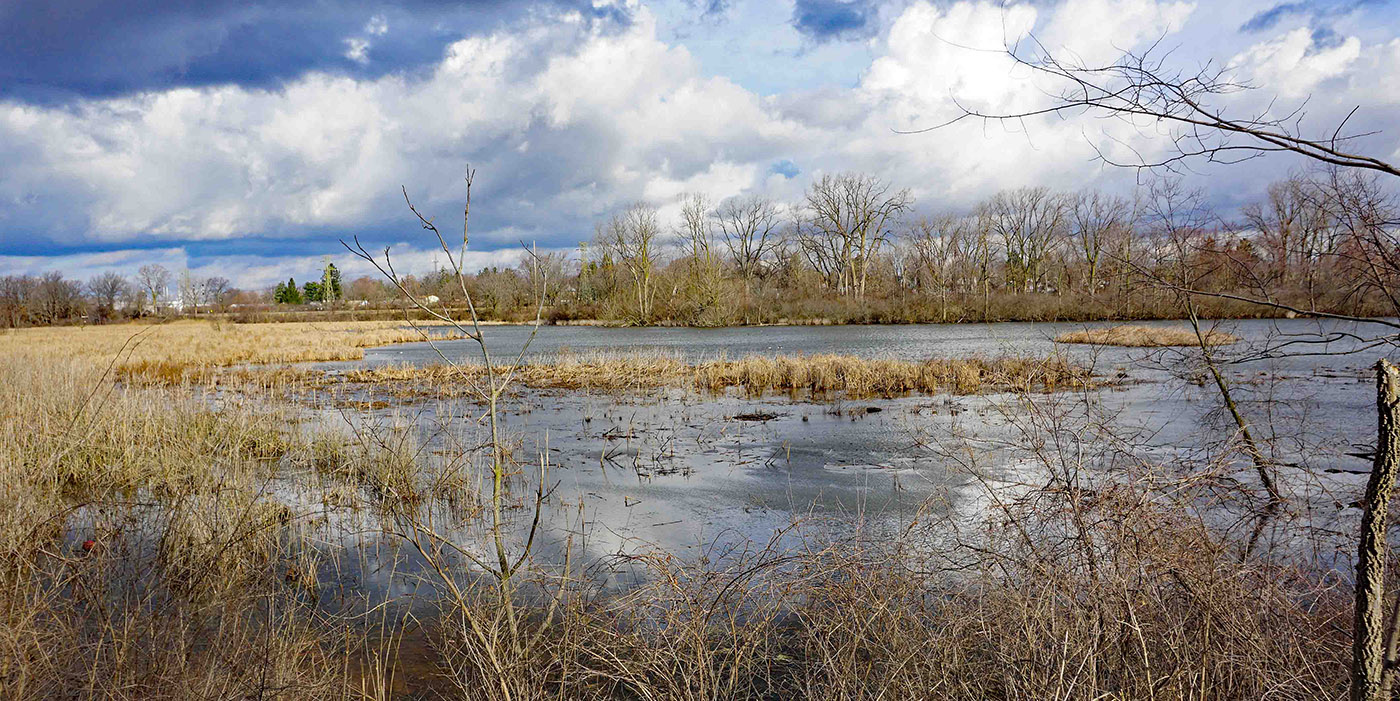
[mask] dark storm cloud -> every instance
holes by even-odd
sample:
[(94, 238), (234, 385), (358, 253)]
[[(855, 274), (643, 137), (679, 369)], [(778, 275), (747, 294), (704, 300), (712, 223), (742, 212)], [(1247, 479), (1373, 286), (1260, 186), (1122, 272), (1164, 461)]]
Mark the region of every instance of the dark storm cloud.
[[(439, 59), (448, 42), (490, 30), (530, 9), (529, 4), (518, 0), (414, 0), (390, 4), (359, 0), (284, 0), (277, 2), (242, 2), (238, 0), (14, 0), (0, 3), (0, 98), (46, 101), (116, 95), (140, 90), (229, 83), (257, 87), (270, 86), (313, 70), (365, 77), (422, 66)], [(620, 10), (594, 8), (591, 0), (549, 0), (552, 9), (576, 10), (601, 21), (626, 22)], [(349, 56), (348, 39), (368, 42), (361, 61)], [(382, 17), (388, 29), (379, 35), (365, 29), (375, 16)]]
[(791, 24), (801, 33), (818, 41), (866, 35), (873, 12), (872, 8), (857, 0), (850, 1), (834, 0), (796, 0)]

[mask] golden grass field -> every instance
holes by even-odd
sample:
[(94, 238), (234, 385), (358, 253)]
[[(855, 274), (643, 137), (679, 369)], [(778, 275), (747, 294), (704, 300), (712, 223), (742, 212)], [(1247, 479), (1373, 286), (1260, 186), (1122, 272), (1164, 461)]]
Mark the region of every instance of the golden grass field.
[[(1057, 343), (1104, 345), (1132, 347), (1170, 347), (1199, 345), (1200, 341), (1195, 332), (1188, 328), (1153, 327), (1134, 325), (1119, 326), (1089, 329), (1064, 333), (1054, 338)], [(1212, 330), (1203, 332), (1206, 345), (1228, 345), (1240, 341), (1238, 337), (1222, 332)]]
[(140, 324), (32, 328), (0, 331), (0, 356), (35, 356), (76, 359), (105, 367), (112, 363), (118, 377), (139, 377), (152, 380), (179, 381), (204, 369), (238, 365), (353, 360), (363, 357), (364, 348), (422, 340), (424, 331), (438, 337), (453, 337), (443, 326), (420, 325), (422, 332), (397, 321), (306, 322), (241, 324), (186, 320), (154, 325)]

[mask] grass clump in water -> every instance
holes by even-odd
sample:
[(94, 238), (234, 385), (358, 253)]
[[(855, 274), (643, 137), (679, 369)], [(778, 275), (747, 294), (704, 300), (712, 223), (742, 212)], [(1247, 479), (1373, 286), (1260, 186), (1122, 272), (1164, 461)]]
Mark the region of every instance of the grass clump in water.
[[(1161, 347), (1194, 346), (1199, 345), (1201, 340), (1194, 331), (1184, 328), (1146, 326), (1136, 325), (1121, 325), (1119, 326), (1088, 329), (1064, 333), (1055, 338), (1056, 343), (1105, 345), (1131, 347)], [(1241, 338), (1227, 333), (1212, 330), (1202, 332), (1206, 345), (1228, 345), (1238, 342)]]
[[(720, 359), (691, 364), (674, 355), (597, 355), (593, 356), (563, 356), (547, 362), (529, 362), (517, 368), (516, 375), (523, 384), (537, 388), (583, 389), (607, 391), (637, 390), (671, 386), (718, 393), (734, 387), (752, 395), (773, 392), (819, 396), (841, 395), (850, 398), (893, 397), (916, 393), (942, 393), (969, 394), (991, 391), (1055, 391), (1093, 386), (1090, 371), (1057, 355), (1043, 358), (1018, 357), (908, 360), (863, 358), (849, 355), (752, 355), (733, 360)], [(484, 373), (479, 366), (385, 366), (355, 370), (343, 374), (345, 381), (370, 384), (393, 383), (401, 385), (424, 384), (423, 392), (436, 392), (441, 386), (474, 382)]]

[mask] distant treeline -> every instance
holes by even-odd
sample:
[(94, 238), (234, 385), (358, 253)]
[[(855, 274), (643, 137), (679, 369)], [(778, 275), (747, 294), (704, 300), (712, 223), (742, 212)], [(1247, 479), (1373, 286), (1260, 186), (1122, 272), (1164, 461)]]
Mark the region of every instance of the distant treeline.
[[(1126, 198), (1093, 191), (1059, 192), (1043, 187), (1003, 190), (968, 212), (916, 213), (911, 195), (867, 174), (822, 175), (796, 203), (782, 203), (760, 196), (733, 197), (716, 205), (703, 195), (688, 195), (675, 226), (663, 226), (655, 207), (639, 203), (597, 225), (594, 237), (573, 253), (547, 252), (516, 268), (491, 268), (466, 276), (466, 287), (484, 319), (532, 319), (543, 294), (543, 314), (549, 321), (596, 320), (630, 324), (724, 325), (789, 322), (844, 323), (1168, 318), (1182, 315), (1181, 296), (1191, 292), (1202, 314), (1226, 318), (1282, 311), (1227, 298), (1267, 299), (1296, 309), (1367, 315), (1390, 314), (1399, 254), (1396, 201), (1376, 180), (1367, 176), (1324, 171), (1288, 177), (1229, 221), (1210, 210), (1203, 195), (1169, 179), (1154, 179)], [(221, 312), (248, 319), (401, 316), (402, 294), (388, 282), (363, 276), (342, 287), (339, 272), (328, 263), (318, 281), (298, 286), (294, 279), (258, 293), (235, 290), (222, 278), (198, 279), (146, 265), (131, 281), (109, 272), (82, 284), (57, 274), (0, 278), (0, 323), (10, 326), (98, 321), (124, 316)], [(403, 278), (404, 288), (429, 306), (465, 307), (461, 287), (448, 270)]]

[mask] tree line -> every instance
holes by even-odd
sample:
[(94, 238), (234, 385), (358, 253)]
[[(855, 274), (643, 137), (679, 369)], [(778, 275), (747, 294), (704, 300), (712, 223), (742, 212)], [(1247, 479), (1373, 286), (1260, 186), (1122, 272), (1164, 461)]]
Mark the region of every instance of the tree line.
[[(823, 174), (796, 202), (784, 203), (759, 195), (736, 196), (717, 203), (701, 193), (684, 196), (676, 222), (663, 224), (658, 207), (639, 202), (596, 224), (594, 236), (572, 252), (539, 253), (536, 265), (485, 269), (464, 278), (481, 314), (490, 319), (532, 319), (539, 289), (545, 289), (546, 314), (554, 321), (597, 319), (633, 324), (725, 325), (817, 320), (835, 323), (1164, 318), (1182, 315), (1175, 288), (1222, 293), (1201, 303), (1200, 314), (1224, 316), (1264, 313), (1257, 305), (1231, 305), (1229, 295), (1270, 298), (1295, 308), (1331, 313), (1378, 314), (1396, 304), (1396, 201), (1372, 174), (1325, 169), (1292, 175), (1269, 186), (1265, 195), (1228, 219), (1211, 210), (1204, 194), (1170, 178), (1153, 178), (1126, 194), (1030, 187), (1000, 191), (966, 211), (919, 211), (911, 194), (869, 174)], [(17, 326), (111, 320), (155, 314), (225, 313), (231, 308), (392, 306), (399, 296), (382, 281), (364, 276), (342, 285), (340, 270), (327, 261), (317, 280), (298, 285), (294, 278), (263, 291), (236, 290), (222, 277), (200, 278), (147, 264), (129, 279), (109, 271), (82, 283), (57, 273), (0, 277), (0, 325)], [(413, 293), (447, 306), (463, 304), (461, 287), (445, 269), (402, 279)]]
[[(1392, 195), (1374, 175), (1330, 169), (1296, 174), (1270, 185), (1265, 196), (1227, 219), (1211, 209), (1206, 194), (1172, 178), (1152, 178), (1125, 195), (1028, 187), (998, 192), (967, 211), (917, 212), (911, 194), (873, 176), (859, 173), (824, 175), (813, 182), (798, 202), (784, 203), (752, 194), (715, 203), (701, 193), (684, 197), (676, 223), (666, 226), (657, 207), (637, 203), (599, 223), (591, 240), (580, 243), (577, 254), (540, 254), (536, 265), (486, 270), (467, 278), (467, 288), (487, 317), (520, 319), (533, 316), (534, 293), (543, 283), (547, 313), (555, 320), (599, 319), (638, 324), (721, 325), (823, 320), (835, 323), (1172, 318), (1188, 313), (1180, 305), (1182, 290), (1218, 292), (1221, 296), (1198, 299), (1193, 311), (1212, 316), (1259, 315), (1270, 309), (1230, 300), (1230, 295), (1273, 299), (1304, 310), (1367, 315), (1392, 310), (1400, 250), (1394, 237), (1397, 207)], [(412, 292), (459, 304), (460, 289), (441, 271), (406, 280)]]
[(177, 276), (160, 264), (143, 265), (131, 278), (110, 271), (95, 275), (85, 282), (68, 278), (58, 271), (50, 271), (37, 276), (11, 275), (0, 277), (0, 328), (85, 322), (105, 322), (171, 312), (194, 313), (225, 308), (237, 293), (226, 277), (196, 277), (186, 270)]

